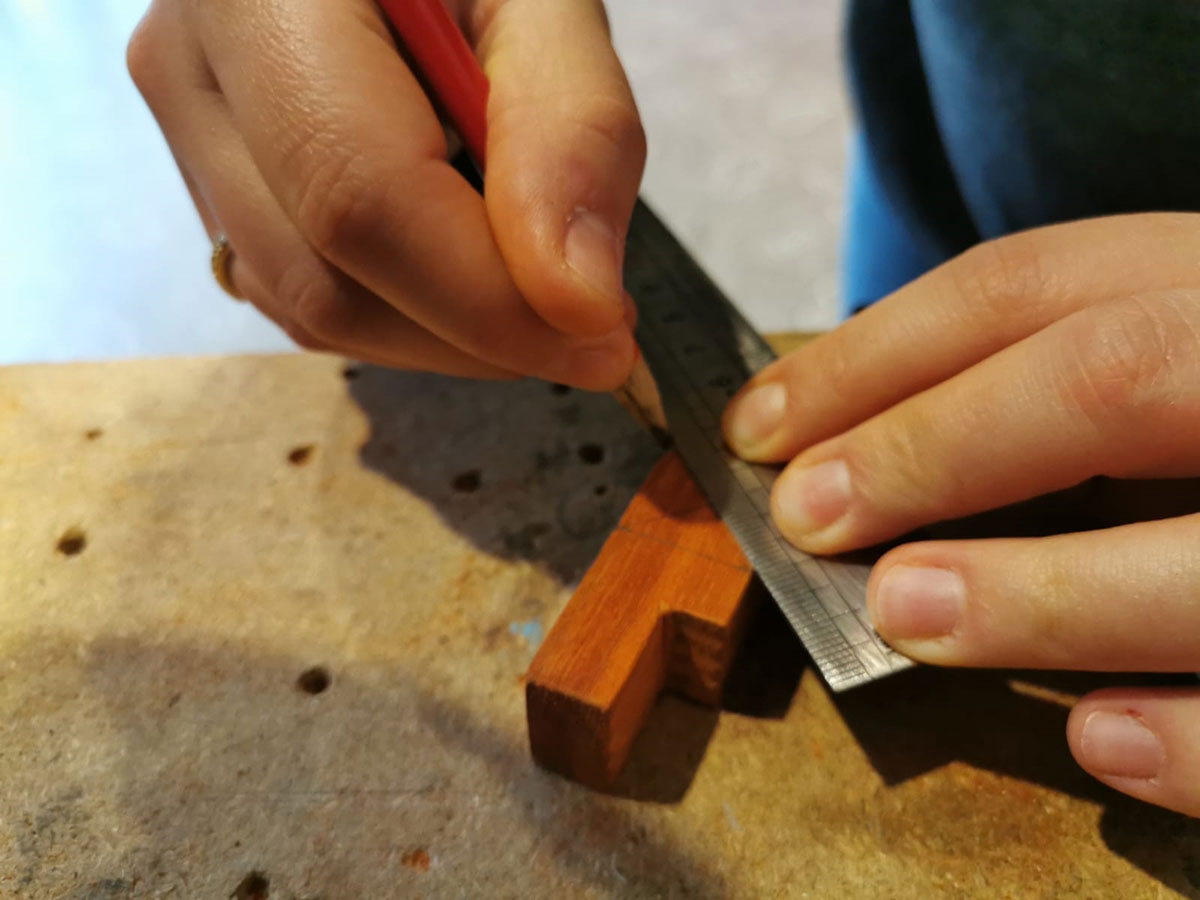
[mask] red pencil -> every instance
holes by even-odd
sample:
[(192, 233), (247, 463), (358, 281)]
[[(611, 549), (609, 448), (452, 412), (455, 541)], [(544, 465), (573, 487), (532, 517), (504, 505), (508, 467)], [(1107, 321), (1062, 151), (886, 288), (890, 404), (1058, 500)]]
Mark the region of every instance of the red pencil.
[(427, 85), (462, 139), (480, 171), (484, 170), (486, 145), (486, 113), (488, 82), (469, 44), (441, 0), (377, 0), (396, 31)]
[[(486, 153), (486, 111), (489, 86), (485, 74), (460, 29), (440, 0), (378, 0), (380, 7), (391, 23), (426, 84), (462, 139), (480, 172), (484, 172)], [(639, 348), (636, 362), (627, 382), (615, 395), (637, 421), (655, 432), (660, 441), (665, 441), (667, 422), (655, 381)]]

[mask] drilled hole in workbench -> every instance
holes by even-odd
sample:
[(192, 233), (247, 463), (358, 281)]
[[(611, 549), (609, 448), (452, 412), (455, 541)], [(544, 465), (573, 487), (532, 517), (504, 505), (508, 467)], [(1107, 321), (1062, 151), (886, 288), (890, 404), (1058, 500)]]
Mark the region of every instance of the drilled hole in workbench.
[(562, 384), (553, 384), (551, 387), (551, 392), (558, 395), (563, 395), (569, 393), (571, 389), (568, 385)]
[(313, 445), (300, 445), (291, 450), (287, 457), (289, 463), (296, 466), (305, 465), (310, 459), (315, 448)]
[(601, 445), (595, 444), (585, 444), (579, 447), (578, 453), (579, 457), (585, 464), (592, 465), (597, 465), (603, 461), (604, 457), (604, 449)]
[(401, 861), (403, 865), (409, 868), (424, 872), (429, 870), (430, 866), (430, 857), (428, 851), (423, 848), (417, 848), (403, 854)]
[(455, 476), (452, 482), (452, 487), (456, 492), (469, 493), (476, 491), (481, 486), (481, 473), (477, 470), (468, 470)]
[(317, 666), (308, 669), (301, 673), (296, 682), (297, 688), (306, 693), (314, 695), (324, 692), (331, 685), (331, 677), (329, 673), (324, 667)]
[(98, 428), (90, 428), (84, 432), (85, 439), (89, 441), (93, 441), (101, 437), (103, 433), (102, 429)]
[(86, 535), (80, 527), (71, 527), (64, 532), (57, 542), (56, 548), (59, 553), (65, 556), (73, 556), (79, 554), (86, 546)]
[(267, 900), (269, 893), (270, 881), (262, 872), (252, 871), (242, 879), (230, 896), (231, 900)]

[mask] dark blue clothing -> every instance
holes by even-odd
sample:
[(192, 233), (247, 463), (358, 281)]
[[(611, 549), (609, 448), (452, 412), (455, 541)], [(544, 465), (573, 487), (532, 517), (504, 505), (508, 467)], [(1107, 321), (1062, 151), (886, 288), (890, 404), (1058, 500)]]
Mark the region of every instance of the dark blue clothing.
[(847, 311), (862, 306), (979, 241), (1034, 226), (1111, 213), (1158, 210), (1200, 210), (1200, 4), (1194, 0), (851, 0), (846, 28), (850, 83), (860, 131), (852, 157), (843, 281)]

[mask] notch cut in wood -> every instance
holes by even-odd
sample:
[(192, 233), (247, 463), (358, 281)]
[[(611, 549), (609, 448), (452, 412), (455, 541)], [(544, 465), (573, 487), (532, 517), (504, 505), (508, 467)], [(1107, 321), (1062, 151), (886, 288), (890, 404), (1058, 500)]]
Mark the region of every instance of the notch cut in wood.
[(753, 571), (736, 542), (697, 487), (677, 453), (667, 452), (645, 481), (535, 656), (526, 678), (526, 709), (531, 752), (539, 764), (593, 788), (609, 788), (627, 759), (635, 738), (664, 688), (706, 704), (716, 706), (751, 609)]

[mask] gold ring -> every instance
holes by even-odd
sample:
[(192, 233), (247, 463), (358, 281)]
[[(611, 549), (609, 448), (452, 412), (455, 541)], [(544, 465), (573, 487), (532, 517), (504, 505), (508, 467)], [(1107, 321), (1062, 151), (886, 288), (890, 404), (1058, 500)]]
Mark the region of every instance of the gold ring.
[(224, 292), (232, 298), (239, 301), (245, 299), (238, 294), (232, 282), (230, 270), (233, 257), (233, 250), (225, 234), (221, 233), (214, 239), (211, 256), (211, 270), (215, 280)]

